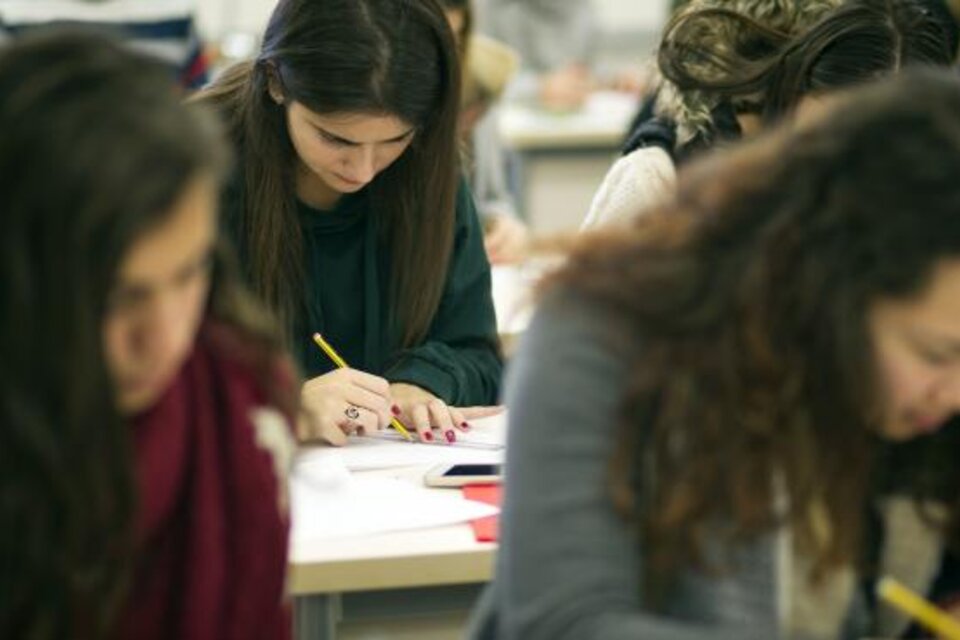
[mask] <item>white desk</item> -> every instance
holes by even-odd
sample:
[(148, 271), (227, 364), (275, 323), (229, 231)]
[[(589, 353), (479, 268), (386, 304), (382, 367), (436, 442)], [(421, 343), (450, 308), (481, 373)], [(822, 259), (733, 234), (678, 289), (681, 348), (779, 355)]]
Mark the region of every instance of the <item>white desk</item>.
[[(350, 615), (351, 603), (356, 603), (356, 616), (361, 617), (374, 610), (377, 615), (389, 617), (470, 608), (482, 584), (491, 578), (496, 544), (477, 542), (469, 524), (465, 524), (329, 541), (292, 551), (289, 567), (290, 590), (295, 599), (295, 637), (301, 640), (335, 640), (339, 621)], [(364, 473), (393, 477), (419, 484), (429, 465)], [(426, 587), (448, 587), (441, 591), (412, 592)], [(385, 590), (390, 592), (372, 598), (371, 593)], [(460, 589), (450, 589), (449, 585), (473, 585)], [(453, 489), (435, 489), (435, 491), (457, 491)]]

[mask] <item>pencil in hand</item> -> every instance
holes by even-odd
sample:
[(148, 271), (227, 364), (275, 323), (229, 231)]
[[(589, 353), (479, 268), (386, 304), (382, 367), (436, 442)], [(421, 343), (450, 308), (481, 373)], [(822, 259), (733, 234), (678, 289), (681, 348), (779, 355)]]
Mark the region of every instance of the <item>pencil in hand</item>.
[(882, 599), (914, 619), (920, 624), (945, 640), (960, 640), (960, 621), (895, 580), (889, 577), (882, 577), (877, 586), (877, 595)]
[[(318, 346), (330, 359), (335, 364), (337, 368), (348, 368), (347, 364), (343, 359), (323, 337), (318, 333), (313, 333), (313, 340)], [(413, 441), (414, 439), (410, 432), (397, 417), (391, 417), (390, 425), (408, 441)]]

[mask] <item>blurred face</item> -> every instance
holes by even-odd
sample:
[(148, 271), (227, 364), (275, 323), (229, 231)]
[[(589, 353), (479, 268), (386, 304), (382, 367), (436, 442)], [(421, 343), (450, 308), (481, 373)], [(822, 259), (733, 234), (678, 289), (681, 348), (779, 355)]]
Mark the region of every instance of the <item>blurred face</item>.
[[(809, 94), (800, 99), (790, 116), (790, 121), (797, 126), (806, 126), (817, 122), (827, 116), (837, 100), (829, 94)], [(749, 113), (737, 113), (736, 118), (744, 137), (751, 137), (761, 132), (765, 126), (763, 119), (759, 114)]]
[(830, 94), (810, 94), (802, 98), (795, 109), (794, 116), (795, 124), (802, 127), (812, 125), (830, 116), (829, 115), (839, 102), (842, 92)]
[(381, 172), (397, 160), (410, 145), (415, 134), (415, 127), (391, 115), (375, 115), (358, 113), (316, 114), (294, 100), (287, 108), (288, 131), (299, 160), (297, 183), (298, 196), (309, 205), (320, 208), (330, 208), (344, 194), (354, 193), (364, 188)]
[(736, 118), (742, 134), (745, 137), (750, 137), (755, 135), (761, 131), (763, 127), (763, 122), (760, 115), (752, 113), (737, 113)]
[(118, 407), (124, 415), (135, 414), (151, 407), (168, 387), (191, 352), (197, 331), (205, 310), (210, 282), (211, 257), (216, 235), (216, 206), (217, 190), (213, 180), (205, 177), (197, 179), (186, 188), (166, 218), (134, 243), (123, 258), (109, 299), (103, 330), (107, 364), (114, 386)]
[(880, 300), (870, 310), (869, 321), (882, 384), (880, 397), (886, 402), (883, 414), (882, 435), (892, 440), (904, 440), (937, 431), (947, 419), (960, 410), (960, 259), (943, 262), (935, 271), (930, 286), (917, 297), (906, 300)]

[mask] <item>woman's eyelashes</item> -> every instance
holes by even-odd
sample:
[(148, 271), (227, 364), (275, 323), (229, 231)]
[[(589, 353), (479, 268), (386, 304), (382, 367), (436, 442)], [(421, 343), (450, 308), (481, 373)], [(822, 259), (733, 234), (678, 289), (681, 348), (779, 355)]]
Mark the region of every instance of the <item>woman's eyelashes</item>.
[[(329, 132), (318, 128), (317, 132), (321, 140), (331, 145), (341, 147), (357, 147), (362, 145), (353, 141), (347, 140)], [(395, 145), (404, 144), (410, 140), (416, 131), (412, 130), (398, 137), (376, 144), (391, 145)]]
[(318, 130), (318, 134), (323, 141), (334, 146), (347, 147), (357, 146), (356, 143), (343, 139), (323, 130)]

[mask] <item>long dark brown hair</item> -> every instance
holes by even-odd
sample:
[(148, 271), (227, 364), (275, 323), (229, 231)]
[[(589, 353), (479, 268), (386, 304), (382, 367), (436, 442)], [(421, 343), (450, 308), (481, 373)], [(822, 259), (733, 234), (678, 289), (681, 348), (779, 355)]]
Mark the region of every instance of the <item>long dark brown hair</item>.
[[(130, 424), (118, 414), (105, 360), (102, 330), (109, 295), (122, 259), (140, 237), (165, 221), (177, 199), (196, 177), (226, 173), (226, 148), (214, 117), (198, 107), (184, 108), (167, 69), (112, 42), (88, 35), (57, 34), (26, 36), (0, 53), (0, 187), (4, 195), (0, 241), (0, 548), (0, 637), (52, 638), (109, 638), (129, 578), (136, 502)], [(280, 342), (240, 288), (237, 270), (220, 248), (214, 258), (210, 313), (266, 345)]]
[(453, 244), (456, 193), (459, 175), (456, 124), (460, 86), (458, 56), (447, 20), (437, 0), (281, 0), (270, 18), (259, 58), (231, 69), (198, 98), (218, 104), (227, 117), (241, 155), (240, 175), (245, 189), (239, 226), (241, 252), (256, 292), (282, 317), (289, 330), (302, 303), (304, 282), (302, 238), (297, 216), (294, 176), (295, 155), (286, 126), (285, 109), (268, 97), (268, 78), (274, 72), (287, 99), (299, 102), (315, 113), (351, 112), (392, 115), (417, 127), (415, 139), (401, 157), (374, 179), (369, 187), (392, 259), (390, 297), (401, 347), (414, 345), (424, 337), (439, 305)]
[[(781, 130), (695, 167), (681, 178), (677, 201), (636, 220), (630, 229), (586, 239), (551, 283), (575, 290), (622, 321), (615, 335), (632, 361), (622, 408), (622, 446), (613, 466), (613, 499), (622, 513), (639, 522), (651, 574), (662, 577), (702, 560), (705, 540), (727, 522), (729, 541), (755, 535), (789, 522), (821, 571), (855, 559), (877, 451), (887, 447), (878, 436), (881, 394), (867, 321), (871, 305), (880, 299), (905, 298), (922, 292), (936, 264), (960, 258), (960, 84), (952, 75), (912, 74), (865, 90), (832, 106), (830, 114), (803, 128)], [(949, 497), (949, 539), (958, 542), (958, 429), (949, 429), (909, 445), (918, 474), (904, 484), (915, 497)], [(778, 484), (784, 491), (786, 508), (775, 508)]]
[(736, 113), (758, 113), (769, 123), (794, 110), (802, 98), (874, 80), (893, 71), (916, 65), (948, 66), (954, 60), (950, 40), (942, 22), (916, 0), (848, 0), (798, 33), (787, 33), (744, 13), (720, 7), (700, 8), (695, 4), (677, 14), (666, 27), (658, 53), (658, 63), (661, 73), (680, 92), (709, 97), (708, 105), (729, 104)]

